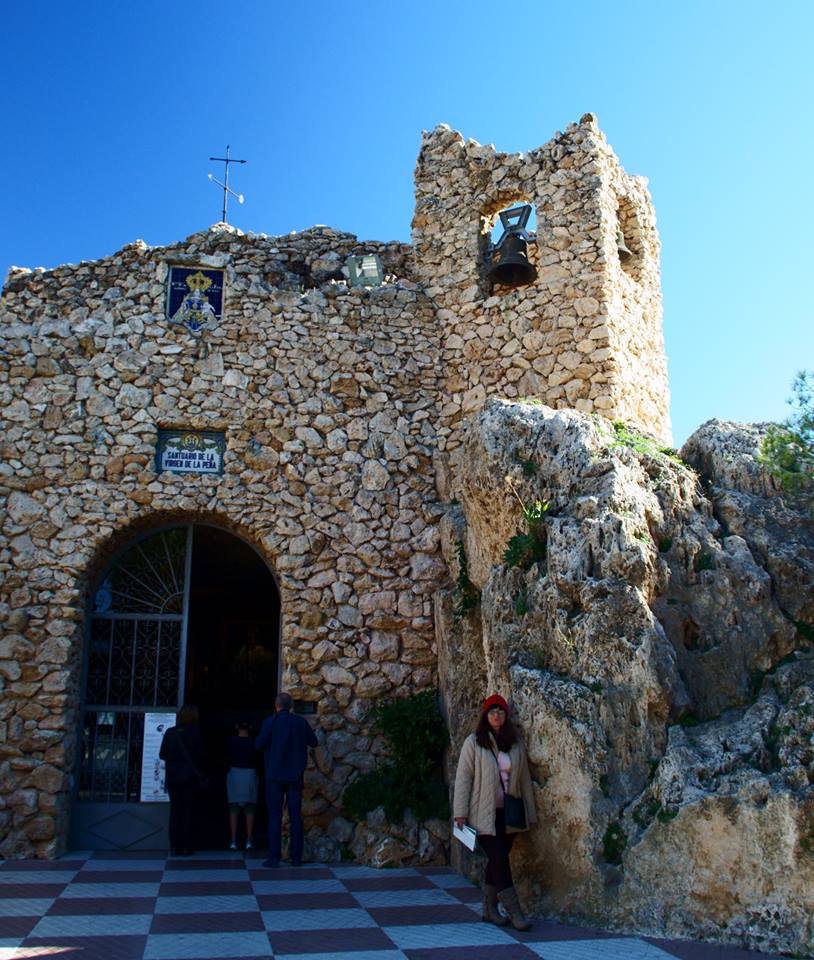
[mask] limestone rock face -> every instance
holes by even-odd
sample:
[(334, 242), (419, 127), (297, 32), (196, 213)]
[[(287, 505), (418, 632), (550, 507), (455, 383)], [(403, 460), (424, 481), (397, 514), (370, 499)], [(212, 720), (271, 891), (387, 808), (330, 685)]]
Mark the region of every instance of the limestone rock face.
[[(618, 432), (598, 417), (531, 404), (490, 401), (468, 429), (455, 461), (452, 488), (458, 501), (442, 523), (442, 548), (455, 580), (460, 581), (460, 542), (465, 546), (467, 575), (482, 594), (479, 610), (456, 615), (459, 585), (435, 598), (439, 665), (453, 741), (451, 770), (462, 739), (474, 726), (479, 696), (487, 690), (507, 695), (527, 743), (536, 791), (540, 826), (517, 843), (516, 876), (530, 907), (542, 913), (650, 932), (734, 942), (761, 949), (809, 952), (814, 944), (812, 917), (814, 881), (814, 651), (809, 647), (814, 596), (812, 529), (805, 506), (780, 495), (756, 458), (762, 428), (711, 422), (689, 439), (680, 459), (645, 437)], [(512, 536), (530, 533), (524, 511), (538, 500), (549, 503), (537, 535), (539, 560), (526, 568), (507, 565), (504, 556)], [(446, 668), (456, 657), (467, 665), (466, 672)], [(474, 868), (455, 850), (462, 869)]]

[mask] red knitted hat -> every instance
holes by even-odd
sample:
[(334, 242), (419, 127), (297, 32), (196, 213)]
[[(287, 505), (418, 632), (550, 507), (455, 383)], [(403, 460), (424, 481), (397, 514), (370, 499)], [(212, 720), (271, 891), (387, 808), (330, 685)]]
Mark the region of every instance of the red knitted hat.
[(488, 712), (491, 707), (501, 707), (508, 715), (509, 709), (507, 701), (501, 696), (497, 694), (493, 694), (485, 699), (482, 706), (482, 712), (484, 713)]

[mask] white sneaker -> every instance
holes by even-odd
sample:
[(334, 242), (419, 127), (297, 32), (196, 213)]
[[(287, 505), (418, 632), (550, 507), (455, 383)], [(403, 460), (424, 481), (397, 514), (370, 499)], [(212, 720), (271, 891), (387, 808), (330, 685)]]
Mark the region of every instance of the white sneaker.
[(231, 842), (229, 847), (230, 851), (237, 851), (238, 847), (237, 842), (233, 840)]
[(254, 849), (254, 845), (251, 839), (248, 839), (246, 843), (245, 849), (248, 850), (252, 850)]

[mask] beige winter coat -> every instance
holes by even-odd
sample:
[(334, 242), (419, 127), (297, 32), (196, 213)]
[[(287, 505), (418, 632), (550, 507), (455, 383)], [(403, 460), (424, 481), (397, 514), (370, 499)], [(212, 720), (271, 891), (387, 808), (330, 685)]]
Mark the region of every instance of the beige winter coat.
[[(488, 750), (478, 746), (474, 732), (464, 742), (459, 760), (455, 781), (453, 805), (453, 818), (465, 817), (469, 825), (475, 828), (479, 834), (494, 835), (495, 829), (496, 797), (500, 789), (497, 756), (497, 745), (490, 735), (494, 749)], [(508, 793), (516, 797), (523, 797), (527, 826), (533, 826), (537, 820), (532, 786), (525, 749), (518, 741), (510, 748), (511, 768)], [(507, 827), (507, 833), (520, 832), (515, 828)]]

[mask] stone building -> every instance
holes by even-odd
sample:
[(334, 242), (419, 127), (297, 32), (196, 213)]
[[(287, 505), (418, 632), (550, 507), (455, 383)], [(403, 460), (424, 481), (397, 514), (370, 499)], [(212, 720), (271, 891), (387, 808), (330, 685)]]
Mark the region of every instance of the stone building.
[[(185, 698), (198, 702), (214, 758), (222, 735), (239, 712), (263, 713), (282, 682), (323, 731), (316, 767), (308, 775), (306, 811), (313, 849), (338, 854), (336, 824), (344, 785), (375, 763), (383, 748), (364, 721), (375, 698), (438, 684), (433, 595), (449, 575), (439, 549), (439, 528), (465, 420), (491, 397), (534, 397), (551, 406), (622, 419), (665, 440), (669, 438), (667, 377), (661, 328), (657, 233), (644, 181), (626, 175), (589, 113), (538, 150), (504, 155), (441, 126), (424, 136), (417, 167), (413, 244), (365, 242), (323, 226), (279, 238), (242, 233), (222, 223), (166, 248), (134, 242), (108, 258), (45, 270), (11, 269), (2, 296), (0, 319), (0, 407), (2, 419), (0, 566), (0, 855), (49, 857), (72, 845), (148, 848), (162, 845), (166, 805), (142, 801), (149, 788), (147, 717), (171, 712)], [(537, 278), (509, 290), (490, 283), (486, 253), (496, 214), (519, 201), (535, 208), (536, 230), (527, 252)], [(382, 261), (383, 284), (352, 287), (343, 270), (348, 255), (374, 255)], [(629, 253), (619, 257), (618, 230)]]

